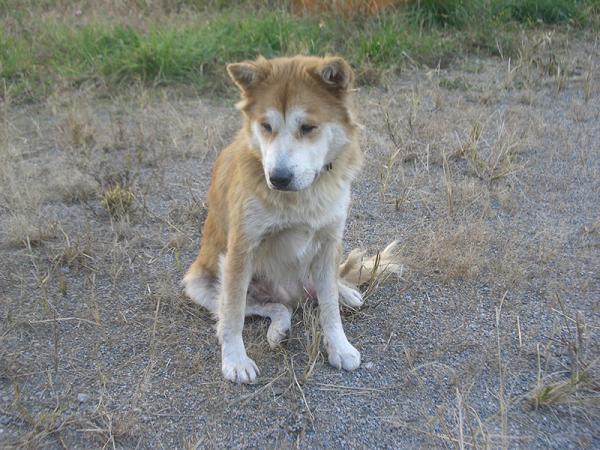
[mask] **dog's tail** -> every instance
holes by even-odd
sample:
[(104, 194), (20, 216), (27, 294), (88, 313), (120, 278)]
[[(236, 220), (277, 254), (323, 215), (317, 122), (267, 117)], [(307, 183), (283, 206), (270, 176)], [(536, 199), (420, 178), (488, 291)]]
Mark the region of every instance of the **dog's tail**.
[(401, 275), (403, 268), (400, 262), (397, 249), (398, 245), (398, 241), (393, 241), (382, 251), (371, 257), (365, 257), (366, 250), (356, 249), (352, 250), (346, 259), (339, 267), (339, 275), (342, 279), (355, 286), (359, 286), (368, 283), (370, 284), (384, 280), (392, 274)]

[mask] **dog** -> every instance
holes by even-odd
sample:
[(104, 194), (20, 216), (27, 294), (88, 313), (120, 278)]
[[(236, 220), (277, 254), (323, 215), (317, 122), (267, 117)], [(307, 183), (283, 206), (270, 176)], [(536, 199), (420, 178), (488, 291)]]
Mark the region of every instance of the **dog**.
[(271, 319), (266, 338), (271, 347), (279, 345), (290, 330), (292, 312), (297, 302), (307, 296), (318, 299), (319, 317), (329, 362), (335, 368), (351, 371), (360, 367), (361, 355), (348, 341), (342, 326), (339, 303), (355, 308), (362, 306), (363, 298), (357, 287), (376, 273), (397, 271), (398, 265), (394, 260), (395, 242), (375, 257), (364, 259), (364, 252), (354, 250), (341, 265), (342, 237), (350, 203), (351, 183), (361, 168), (363, 157), (357, 141), (358, 126), (352, 112), (351, 95), (354, 72), (342, 57), (314, 57), (296, 56), (291, 58), (259, 59), (227, 65), (228, 74), (241, 92), (241, 100), (236, 106), (242, 113), (244, 121), (232, 144), (220, 153), (214, 165), (208, 197), (208, 212), (202, 230), (202, 241), (198, 256), (185, 275), (183, 282), (187, 296), (213, 313), (217, 320), (217, 335), (221, 346), (222, 372), (225, 379), (240, 383), (253, 383), (260, 372), (255, 363), (247, 354), (242, 337), (245, 316), (257, 315)]

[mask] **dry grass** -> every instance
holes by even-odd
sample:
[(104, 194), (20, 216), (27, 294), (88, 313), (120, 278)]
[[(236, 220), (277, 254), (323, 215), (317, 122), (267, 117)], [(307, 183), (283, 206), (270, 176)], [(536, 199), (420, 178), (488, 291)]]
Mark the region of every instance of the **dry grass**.
[(323, 334), (320, 326), (318, 309), (313, 301), (306, 301), (302, 307), (303, 324), (304, 328), (305, 338), (304, 346), (307, 359), (302, 377), (302, 383), (308, 382), (311, 378), (315, 369), (316, 363), (324, 361), (322, 350), (322, 346)]
[(126, 215), (132, 208), (135, 197), (130, 188), (118, 184), (102, 192), (101, 204), (113, 218), (117, 219)]
[(15, 386), (15, 397), (13, 405), (19, 413), (21, 420), (29, 425), (30, 430), (13, 442), (7, 442), (7, 448), (43, 448), (57, 444), (67, 448), (63, 436), (70, 431), (74, 431), (90, 437), (90, 441), (95, 443), (103, 448), (115, 448), (127, 438), (134, 436), (136, 432), (138, 417), (134, 414), (129, 413), (125, 415), (112, 413), (102, 401), (98, 404), (93, 412), (83, 415), (75, 415), (65, 416), (61, 410), (63, 405), (57, 404), (53, 410), (32, 416), (23, 405), (20, 405), (20, 395), (19, 388)]
[(411, 236), (410, 241), (405, 241), (400, 248), (400, 258), (411, 268), (427, 274), (448, 279), (462, 278), (466, 279), (479, 276), (484, 270), (489, 268), (490, 261), (487, 259), (490, 252), (491, 241), (490, 232), (482, 221), (477, 223), (462, 224), (456, 227), (450, 228), (446, 225), (440, 224), (440, 228), (427, 230), (428, 232)]
[(539, 380), (539, 385), (530, 395), (530, 400), (535, 408), (546, 408), (563, 405), (581, 407), (585, 410), (597, 403), (600, 399), (600, 380), (590, 373), (598, 368), (593, 366), (572, 373), (568, 378), (557, 381), (553, 381), (554, 376)]
[(46, 218), (40, 217), (36, 214), (32, 212), (20, 212), (9, 217), (5, 224), (6, 237), (5, 235), (6, 242), (23, 245), (26, 247), (37, 246), (48, 240), (56, 236), (56, 227), (55, 223), (46, 220)]
[[(513, 292), (526, 296), (528, 286), (543, 284), (551, 272), (561, 280), (580, 262), (565, 260), (567, 232), (553, 224), (535, 223), (535, 235), (518, 224), (534, 208), (529, 197), (538, 188), (531, 179), (543, 185), (543, 177), (533, 177), (543, 164), (535, 153), (540, 144), (553, 149), (544, 158), (560, 160), (566, 157), (558, 142), (538, 144), (546, 129), (547, 114), (536, 109), (541, 89), (550, 89), (554, 95), (581, 83), (581, 101), (571, 116), (576, 123), (586, 123), (588, 90), (595, 80), (586, 68), (583, 77), (576, 75), (576, 67), (590, 67), (590, 61), (563, 51), (561, 37), (549, 33), (531, 41), (524, 39), (517, 63), (505, 60), (508, 66), (503, 83), (497, 84), (476, 74), (470, 83), (461, 87), (465, 94), (450, 94), (451, 99), (441, 100), (440, 86), (454, 92), (454, 87), (437, 81), (438, 74), (433, 72), (428, 80), (410, 87), (386, 93), (387, 101), (380, 105), (382, 112), (366, 126), (375, 128), (386, 138), (373, 144), (382, 149), (373, 165), (379, 178), (380, 207), (410, 215), (419, 207), (422, 217), (411, 218), (412, 229), (400, 240), (399, 257), (406, 267), (405, 280), (417, 284), (433, 277), (450, 286), (475, 284), (502, 298), (496, 310), (496, 341), (481, 351), (491, 353), (495, 347), (497, 380), (494, 398), (497, 405), (496, 414), (484, 413), (480, 404), (472, 403), (472, 392), (482, 376), (480, 372), (462, 372), (466, 380), (443, 394), (443, 407), (434, 415), (421, 415), (419, 427), (395, 417), (390, 421), (400, 428), (425, 435), (442, 445), (463, 448), (509, 448), (515, 445), (527, 445), (531, 437), (515, 434), (511, 424), (524, 399), (528, 407), (550, 410), (557, 417), (566, 411), (590, 423), (597, 423), (598, 384), (597, 351), (583, 350), (576, 328), (583, 333), (584, 314), (563, 314), (568, 318), (563, 329), (571, 329), (571, 338), (562, 337), (554, 344), (544, 339), (544, 361), (536, 377), (529, 376), (531, 390), (522, 396), (510, 391), (520, 365), (513, 358), (529, 345), (523, 322), (527, 306), (514, 315)], [(585, 143), (581, 143), (583, 153), (578, 168), (593, 178)], [(554, 290), (565, 293), (565, 286), (559, 281), (544, 289), (550, 296)], [(519, 96), (513, 92), (525, 92), (529, 100), (497, 104)], [(518, 345), (507, 342), (506, 320), (511, 322), (511, 333)], [(417, 386), (431, 386), (432, 376), (417, 378)], [(413, 367), (415, 354), (407, 352), (408, 363)], [(470, 97), (471, 103), (462, 103), (462, 95)], [(581, 446), (591, 442), (582, 436)], [(588, 309), (586, 319), (594, 321)], [(597, 336), (597, 324), (591, 332)], [(570, 354), (566, 364), (562, 357)], [(396, 113), (399, 104), (405, 108)]]
[(491, 142), (482, 142), (483, 126), (480, 122), (475, 122), (470, 132), (466, 143), (461, 144), (459, 149), (453, 156), (457, 158), (464, 158), (468, 161), (475, 176), (487, 182), (493, 182), (504, 178), (518, 170), (516, 162), (517, 156), (520, 149), (523, 145), (524, 137), (524, 131), (507, 128), (505, 123), (500, 124), (493, 137)]
[[(567, 355), (566, 363), (562, 363), (560, 371), (549, 373), (544, 373), (549, 366), (548, 361), (553, 357), (547, 352), (543, 358), (546, 362), (544, 369), (542, 366), (542, 358), (540, 346), (537, 350), (538, 372), (536, 387), (526, 398), (533, 408), (549, 408), (567, 405), (572, 411), (576, 409), (581, 411), (585, 414), (597, 414), (594, 408), (600, 398), (600, 371), (598, 365), (599, 359), (590, 349), (590, 338), (588, 334), (589, 330), (583, 315), (580, 311), (569, 311), (559, 295), (555, 295), (558, 308), (553, 310), (559, 317), (559, 330), (556, 342), (560, 352)], [(550, 352), (550, 347), (546, 347), (546, 351)]]

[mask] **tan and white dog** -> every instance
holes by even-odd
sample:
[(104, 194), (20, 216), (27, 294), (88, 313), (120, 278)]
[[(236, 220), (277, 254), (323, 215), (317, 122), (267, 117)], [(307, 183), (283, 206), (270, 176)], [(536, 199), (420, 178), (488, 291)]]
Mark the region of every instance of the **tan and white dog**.
[(349, 343), (343, 330), (338, 301), (352, 307), (362, 306), (363, 299), (356, 286), (368, 280), (375, 264), (384, 270), (395, 271), (397, 266), (393, 261), (393, 244), (376, 259), (362, 260), (362, 252), (354, 251), (340, 266), (341, 242), (350, 201), (350, 183), (361, 168), (362, 155), (357, 142), (357, 126), (351, 113), (350, 95), (353, 73), (346, 61), (339, 57), (296, 57), (258, 60), (227, 65), (228, 73), (241, 90), (242, 100), (237, 106), (243, 113), (245, 123), (232, 144), (219, 154), (214, 167), (208, 198), (208, 214), (204, 224), (199, 255), (184, 277), (185, 293), (217, 316), (217, 332), (222, 348), (222, 371), (225, 378), (234, 382), (251, 383), (259, 372), (255, 362), (247, 356), (242, 337), (245, 316), (256, 315), (267, 317), (271, 320), (267, 335), (268, 342), (273, 348), (283, 340), (291, 325), (291, 312), (297, 302), (308, 294), (318, 299), (320, 318), (330, 364), (339, 369), (354, 370), (360, 366), (360, 353)]

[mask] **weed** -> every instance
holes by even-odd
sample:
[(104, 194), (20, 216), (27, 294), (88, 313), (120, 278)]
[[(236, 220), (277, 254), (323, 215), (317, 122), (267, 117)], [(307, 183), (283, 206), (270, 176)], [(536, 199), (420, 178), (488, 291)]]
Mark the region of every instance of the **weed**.
[(61, 228), (60, 230), (64, 239), (60, 246), (56, 250), (54, 255), (51, 259), (54, 266), (78, 270), (82, 268), (90, 269), (90, 262), (93, 261), (92, 253), (89, 242), (83, 242), (80, 240), (72, 241), (66, 232)]
[(135, 196), (129, 187), (117, 184), (110, 188), (109, 188), (102, 193), (101, 204), (110, 215), (112, 217), (116, 219), (123, 217), (131, 210)]
[(549, 379), (540, 380), (539, 385), (530, 395), (530, 400), (535, 408), (551, 407), (562, 404), (581, 405), (591, 404), (600, 398), (600, 382), (592, 373), (595, 368), (594, 366), (584, 368), (572, 373), (568, 378), (556, 381)]
[(71, 111), (65, 123), (60, 128), (65, 138), (66, 143), (73, 147), (78, 148), (86, 146), (87, 148), (95, 144), (95, 135), (96, 131), (88, 118), (83, 119), (80, 111)]
[(319, 320), (319, 312), (317, 306), (310, 300), (304, 302), (302, 308), (304, 328), (305, 328), (305, 351), (308, 359), (303, 373), (302, 382), (305, 383), (311, 378), (316, 365), (323, 357), (321, 352), (322, 332)]
[(518, 170), (516, 163), (516, 156), (522, 144), (522, 139), (517, 131), (508, 129), (504, 123), (501, 124), (493, 141), (487, 144), (487, 149), (484, 155), (481, 149), (483, 126), (478, 120), (473, 125), (466, 143), (462, 145), (454, 156), (466, 158), (470, 164), (474, 175), (482, 180), (490, 182), (499, 180)]
[(530, 405), (536, 408), (553, 407), (565, 404), (586, 409), (596, 403), (600, 397), (600, 377), (598, 373), (598, 358), (590, 357), (591, 353), (588, 343), (588, 330), (582, 314), (578, 311), (572, 312), (568, 311), (564, 301), (556, 294), (556, 302), (559, 309), (553, 308), (554, 312), (559, 316), (562, 323), (560, 339), (556, 340), (559, 346), (559, 353), (568, 353), (568, 364), (563, 364), (563, 370), (542, 376), (540, 349), (538, 345), (538, 371), (536, 387), (526, 398)]
[(454, 199), (453, 190), (454, 192), (453, 184), (451, 178), (451, 174), (450, 169), (446, 155), (444, 152), (443, 157), (443, 165), (444, 179), (446, 187), (446, 191), (448, 207), (448, 214), (452, 217), (454, 214)]
[(17, 244), (21, 244), (26, 247), (38, 246), (47, 241), (53, 239), (56, 235), (56, 222), (43, 217), (39, 214), (27, 210), (16, 212), (10, 216), (6, 229), (7, 233), (8, 241)]
[(593, 81), (594, 77), (595, 69), (594, 65), (590, 62), (588, 69), (585, 74), (583, 90), (584, 99), (587, 104), (592, 96), (593, 88)]
[(442, 78), (439, 83), (440, 87), (450, 90), (454, 90), (469, 91), (471, 87), (464, 79), (460, 78), (456, 78), (452, 79)]
[(427, 273), (433, 276), (440, 276), (445, 279), (466, 279), (476, 276), (485, 270), (489, 263), (486, 259), (485, 254), (490, 245), (490, 239), (487, 231), (481, 223), (470, 223), (448, 229), (448, 226), (442, 226), (438, 229), (430, 230), (405, 243), (400, 249), (400, 258), (412, 269)]

